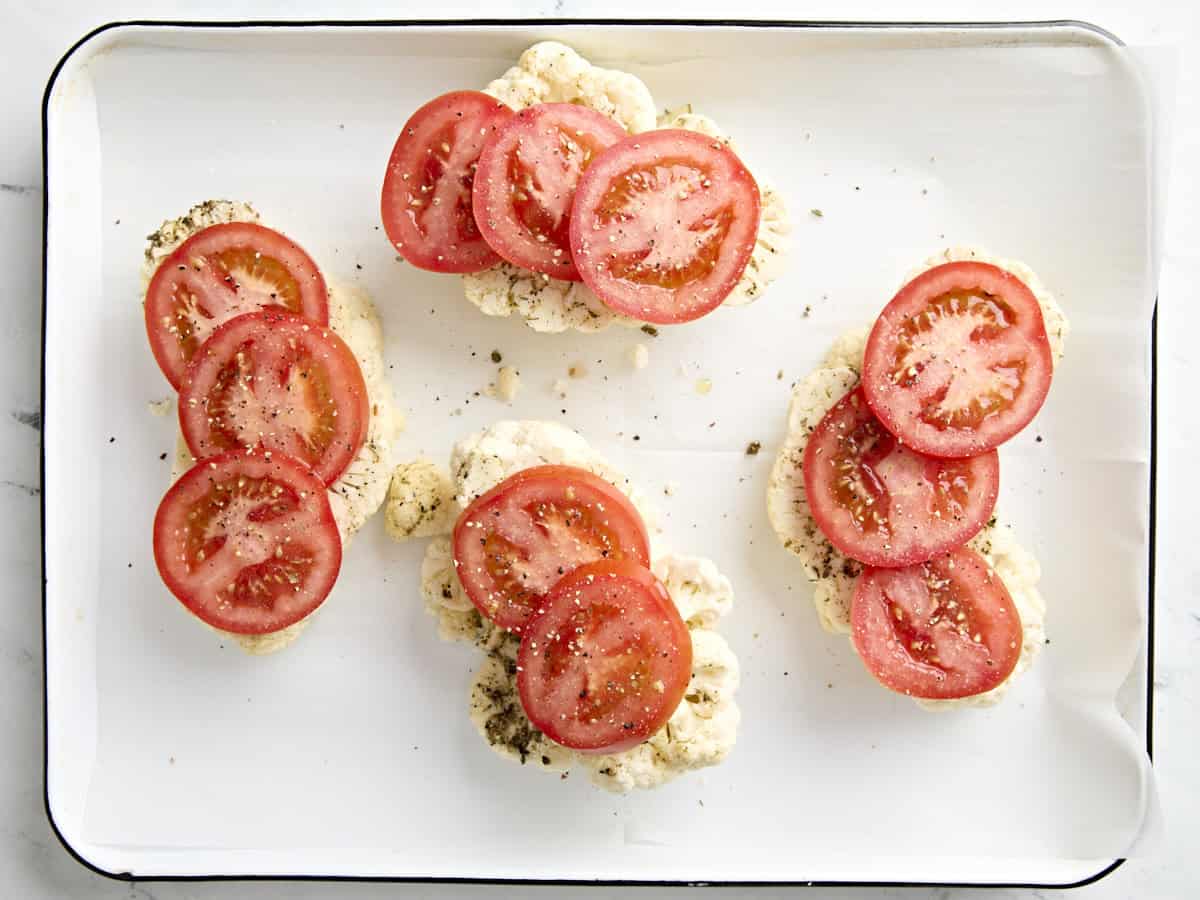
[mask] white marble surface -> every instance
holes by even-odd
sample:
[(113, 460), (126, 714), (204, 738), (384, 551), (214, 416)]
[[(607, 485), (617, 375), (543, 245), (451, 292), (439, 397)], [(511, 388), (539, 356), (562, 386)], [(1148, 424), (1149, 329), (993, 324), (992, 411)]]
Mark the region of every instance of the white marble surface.
[[(104, 21), (138, 18), (297, 18), (523, 16), (674, 16), (843, 19), (997, 19), (1080, 18), (1100, 24), (1134, 45), (1153, 46), (1177, 53), (1176, 110), (1160, 310), (1159, 387), (1159, 513), (1155, 756), (1166, 821), (1166, 837), (1150, 855), (1131, 860), (1111, 876), (1078, 892), (1090, 898), (1197, 896), (1200, 892), (1200, 862), (1194, 852), (1194, 837), (1200, 829), (1200, 767), (1195, 749), (1200, 738), (1200, 560), (1192, 546), (1190, 500), (1200, 496), (1200, 475), (1189, 468), (1200, 450), (1200, 407), (1186, 389), (1197, 383), (1199, 355), (1190, 349), (1192, 332), (1200, 323), (1200, 105), (1200, 4), (1187, 0), (1061, 2), (1051, 7), (1037, 0), (979, 3), (910, 0), (903, 7), (864, 0), (806, 3), (700, 0), (685, 4), (572, 0), (501, 5), (443, 1), (435, 5), (319, 2), (91, 3), (54, 0), (32, 8), (10, 1), (0, 12), (0, 54), (6, 73), (0, 83), (0, 263), (6, 275), (7, 326), (0, 330), (0, 495), (0, 590), (6, 614), (0, 617), (0, 760), (0, 898), (290, 898), (432, 896), (509, 896), (504, 888), (399, 885), (119, 883), (93, 875), (69, 857), (51, 834), (42, 807), (41, 637), (38, 457), (41, 258), (41, 205), (40, 106), (43, 86), (55, 62), (76, 38)], [(976, 890), (845, 889), (829, 892), (844, 897), (965, 897), (985, 894)], [(521, 895), (615, 897), (617, 891), (550, 888), (520, 891)], [(683, 889), (633, 892), (657, 896), (682, 895)], [(754, 895), (765, 898), (797, 893), (764, 889)], [(1029, 892), (997, 891), (995, 897), (1029, 896)]]

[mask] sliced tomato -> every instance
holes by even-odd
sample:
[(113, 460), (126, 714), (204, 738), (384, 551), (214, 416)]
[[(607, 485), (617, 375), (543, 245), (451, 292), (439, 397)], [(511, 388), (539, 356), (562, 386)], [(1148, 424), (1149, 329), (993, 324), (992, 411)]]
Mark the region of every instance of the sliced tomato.
[(996, 687), (1013, 672), (1020, 655), (1024, 635), (1019, 615), (1003, 581), (974, 550), (962, 547), (926, 562), (901, 569), (866, 568), (857, 580), (852, 603), (852, 643), (875, 679), (893, 691), (924, 699), (954, 699), (983, 693)]
[(608, 560), (581, 566), (560, 580), (545, 599), (544, 609), (531, 620), (519, 650), (517, 681), (522, 705), (532, 724), (555, 742), (582, 752), (613, 753), (634, 747), (662, 728), (682, 700), (691, 677), (692, 649), (690, 634), (663, 584), (645, 567), (629, 559), (618, 561)]
[(288, 627), (313, 612), (331, 591), (340, 569), (342, 546), (324, 485), (299, 461), (280, 453), (235, 452), (197, 462), (166, 492), (155, 517), (153, 537), (155, 561), (167, 588), (195, 615), (214, 628), (241, 634), (265, 634)]
[(1024, 428), (1041, 408), (1050, 387), (1053, 361), (1040, 307), (1034, 293), (1017, 276), (991, 264), (966, 261), (949, 263), (928, 270), (905, 285), (883, 310), (868, 339), (863, 366), (864, 395), (881, 422), (907, 445), (927, 454), (944, 457), (968, 457), (992, 450)]
[(541, 104), (520, 111), (503, 125), (487, 144), (480, 156), (473, 191), (474, 218), (486, 241), (506, 262), (559, 279), (577, 281), (581, 279), (572, 258), (568, 230), (572, 202), (582, 173), (599, 153), (628, 135), (624, 128), (611, 118), (586, 107), (568, 103)]
[(901, 567), (922, 562), (965, 543), (983, 527), (993, 511), (999, 487), (999, 463), (997, 451), (962, 459), (946, 459), (928, 456), (906, 447), (881, 425), (862, 396), (861, 388), (856, 388), (835, 404), (809, 436), (803, 461), (806, 496), (815, 521), (830, 541), (841, 553), (872, 566)]
[(218, 329), (198, 351), (185, 374), (178, 405), (182, 433), (193, 455), (200, 459), (234, 449), (256, 447), (289, 454), (307, 464), (326, 485), (335, 482), (366, 441), (370, 412), (366, 386), (354, 353), (332, 330), (291, 314), (269, 311), (238, 316)]
[(144, 311), (150, 346), (162, 371), (177, 391), (192, 355), (216, 328), (238, 315), (270, 308), (296, 312), (323, 326), (328, 323), (327, 286), (315, 263), (302, 248), (280, 233), (254, 223), (231, 223), (211, 226), (193, 235), (161, 262), (147, 289)]
[(674, 129), (642, 133), (625, 138), (596, 157), (579, 182), (571, 212), (570, 243), (582, 280), (609, 308), (641, 321), (666, 324), (691, 321), (715, 309), (737, 285), (755, 246), (760, 217), (760, 192), (752, 175), (725, 143), (692, 131)]
[(512, 110), (496, 99), (475, 91), (456, 91), (437, 98), (419, 108), (405, 124), (393, 148), (384, 179), (381, 202), (382, 221), (388, 237), (402, 257), (414, 266), (436, 272), (459, 273), (477, 272), (496, 264), (500, 259), (487, 244), (475, 223), (471, 193), (477, 163), (484, 144), (512, 114)]
[(520, 633), (530, 616), (540, 609), (545, 595), (563, 576), (583, 564), (604, 559), (628, 559), (649, 566), (649, 543), (645, 525), (629, 499), (617, 488), (588, 471), (574, 467), (550, 465), (521, 470), (475, 500), (458, 518), (453, 537), (456, 572), (469, 598), (484, 616), (503, 628)]

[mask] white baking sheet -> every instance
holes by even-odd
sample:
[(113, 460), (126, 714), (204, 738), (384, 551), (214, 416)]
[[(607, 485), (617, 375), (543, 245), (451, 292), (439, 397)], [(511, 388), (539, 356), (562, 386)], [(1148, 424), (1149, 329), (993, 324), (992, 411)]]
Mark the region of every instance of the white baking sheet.
[[(965, 30), (576, 27), (119, 29), (95, 37), (69, 60), (50, 95), (45, 432), (48, 802), (64, 839), (95, 867), (143, 876), (248, 874), (717, 881), (1075, 882), (1130, 849), (1153, 806), (1153, 778), (1144, 750), (1149, 520), (1150, 311), (1154, 295), (1151, 102), (1130, 59), (1101, 36), (1076, 27)], [(741, 737), (727, 764), (625, 799), (509, 764), (492, 754), (466, 720), (465, 691), (476, 653), (438, 642), (417, 594), (420, 545), (391, 545), (377, 520), (349, 549), (340, 583), (311, 630), (287, 653), (262, 659), (244, 656), (185, 618), (155, 576), (149, 526), (166, 482), (174, 421), (150, 416), (145, 405), (168, 391), (143, 343), (138, 272), (144, 235), (196, 201), (213, 197), (248, 199), (311, 252), (329, 276), (368, 286), (384, 314), (391, 377), (410, 420), (400, 455), (445, 458), (454, 440), (501, 417), (544, 417), (572, 424), (651, 493), (677, 480), (676, 496), (660, 498), (674, 546), (714, 558), (736, 585), (738, 605), (724, 628), (743, 665)], [(999, 709), (932, 716), (873, 684), (845, 640), (820, 631), (798, 563), (779, 547), (764, 516), (765, 479), (782, 433), (790, 382), (810, 369), (842, 330), (869, 321), (915, 262), (955, 242), (1026, 260), (1058, 295), (1074, 324), (1066, 359), (1040, 418), (1003, 452), (1001, 512), (1042, 559), (1051, 645)], [(537, 336), (515, 321), (484, 319), (463, 300), (458, 280), (401, 267), (377, 226), (379, 180), (398, 127), (416, 105), (445, 90), (483, 85), (539, 37), (563, 38), (593, 59), (641, 74), (661, 107), (690, 101), (735, 136), (751, 168), (780, 187), (796, 222), (792, 267), (759, 303), (651, 337), (622, 330), (595, 336)], [(493, 377), (492, 349), (520, 369), (524, 389), (511, 407), (473, 395)], [(562, 402), (549, 388), (576, 361), (590, 370)], [(650, 345), (650, 368), (634, 374), (625, 353), (638, 340)], [(1113, 702), (1127, 675), (1128, 720)]]

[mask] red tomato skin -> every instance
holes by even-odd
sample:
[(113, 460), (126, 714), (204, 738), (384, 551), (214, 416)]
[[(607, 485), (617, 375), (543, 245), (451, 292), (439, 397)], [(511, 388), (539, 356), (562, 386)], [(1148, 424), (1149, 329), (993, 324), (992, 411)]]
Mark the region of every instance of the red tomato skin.
[[(891, 691), (920, 699), (953, 700), (985, 693), (1000, 685), (1011, 675), (1019, 660), (1024, 638), (1020, 616), (1004, 583), (979, 554), (965, 546), (923, 563), (902, 569), (865, 568), (856, 582), (851, 614), (851, 637), (856, 651), (873, 677)], [(975, 654), (977, 664), (986, 656), (990, 661), (973, 672), (948, 670), (913, 657), (901, 634), (912, 618), (896, 619), (880, 601), (883, 585), (894, 584), (898, 596), (905, 596), (904, 586), (919, 582), (928, 584), (927, 572), (957, 589), (975, 590), (969, 609), (958, 598), (956, 610), (968, 615), (965, 635), (957, 638), (952, 633), (955, 612), (938, 605), (929, 618), (942, 612), (940, 623), (922, 625), (927, 629), (939, 628), (948, 652), (960, 652), (963, 647)], [(972, 640), (977, 633), (982, 641)]]
[[(487, 243), (498, 255), (511, 264), (561, 280), (580, 281), (580, 275), (571, 257), (569, 239), (556, 241), (554, 235), (536, 235), (518, 219), (513, 209), (509, 171), (515, 152), (527, 156), (545, 150), (533, 141), (544, 130), (566, 131), (577, 147), (584, 144), (589, 152), (601, 151), (627, 136), (625, 129), (612, 119), (587, 107), (568, 103), (546, 103), (523, 109), (507, 120), (488, 141), (481, 153), (472, 192), (475, 220)], [(558, 159), (553, 156), (524, 161), (551, 180), (558, 173)], [(550, 201), (565, 200), (565, 213), (569, 215), (575, 187), (569, 174), (563, 174), (561, 183), (554, 187), (567, 197), (553, 196)], [(574, 179), (576, 184), (581, 173), (575, 172)]]
[(474, 500), (456, 521), (452, 539), (456, 572), (467, 596), (484, 618), (513, 633), (522, 634), (527, 623), (527, 617), (508, 609), (509, 604), (494, 609), (488, 602), (493, 592), (491, 581), (486, 586), (476, 572), (483, 564), (483, 555), (474, 553), (479, 541), (480, 523), (486, 521), (508, 496), (530, 486), (559, 484), (576, 486), (593, 497), (601, 497), (608, 506), (607, 514), (618, 522), (617, 530), (624, 539), (620, 545), (624, 554), (646, 567), (650, 561), (649, 538), (640, 515), (624, 493), (597, 475), (577, 467), (561, 465), (544, 465), (519, 471)]
[[(277, 254), (301, 287), (301, 307), (297, 312), (322, 325), (328, 324), (328, 290), (320, 270), (303, 248), (279, 232), (256, 223), (233, 222), (210, 226), (192, 235), (160, 262), (148, 286), (143, 304), (146, 329), (151, 350), (160, 369), (175, 390), (179, 389), (190, 357), (183, 357), (176, 341), (163, 334), (163, 320), (170, 315), (171, 283), (200, 249), (207, 253), (220, 248), (244, 245), (257, 247), (265, 254)], [(214, 328), (237, 315), (250, 310), (243, 310), (232, 315), (221, 315)], [(256, 309), (287, 308), (283, 306), (266, 305)]]
[[(572, 254), (583, 281), (609, 309), (640, 321), (663, 325), (690, 322), (710, 313), (726, 299), (741, 278), (755, 246), (761, 215), (761, 196), (755, 178), (726, 144), (696, 132), (680, 129), (665, 129), (632, 135), (608, 148), (587, 168), (577, 187), (571, 215), (570, 238)], [(736, 216), (720, 246), (728, 261), (719, 254), (711, 276), (672, 290), (660, 285), (638, 284), (610, 275), (611, 245), (596, 232), (598, 210), (612, 182), (634, 168), (651, 167), (656, 157), (666, 161), (702, 158), (713, 172), (721, 170), (708, 180), (729, 191), (729, 206)]]
[[(582, 566), (567, 575), (555, 586), (543, 608), (531, 621), (518, 653), (517, 685), (522, 706), (533, 725), (550, 739), (579, 753), (596, 755), (624, 752), (643, 742), (664, 726), (683, 699), (690, 681), (693, 662), (691, 636), (664, 585), (645, 567), (629, 559), (615, 561), (607, 560)], [(672, 649), (658, 652), (670, 657), (672, 674), (670, 678), (663, 678), (664, 690), (653, 695), (658, 707), (634, 728), (620, 728), (620, 736), (601, 742), (571, 741), (564, 733), (564, 726), (553, 710), (540, 710), (534, 680), (539, 671), (537, 643), (546, 644), (548, 637), (578, 608), (572, 597), (583, 588), (623, 582), (635, 585), (652, 598), (654, 612), (670, 630), (666, 643)]]
[[(418, 109), (403, 126), (389, 159), (380, 200), (381, 219), (390, 242), (405, 260), (417, 268), (440, 273), (469, 274), (491, 268), (501, 259), (486, 243), (475, 224), (471, 204), (471, 189), (475, 165), (485, 142), (514, 112), (496, 99), (477, 91), (455, 91), (436, 98)], [(446, 155), (459, 148), (457, 141), (462, 140), (461, 157), (453, 162), (461, 170), (447, 175), (443, 159), (436, 162), (443, 167), (433, 189), (421, 192), (421, 176), (430, 150), (448, 148)], [(458, 121), (465, 127), (454, 145), (440, 139), (437, 149), (425, 144)], [(418, 223), (418, 211), (425, 210), (426, 217), (436, 194), (441, 220), (454, 219), (450, 224), (430, 218), (429, 234)], [(457, 179), (443, 190), (438, 189), (448, 179)]]
[[(193, 456), (199, 459), (227, 451), (225, 447), (216, 447), (212, 439), (213, 420), (209, 416), (206, 404), (207, 393), (213, 386), (219, 367), (227, 361), (225, 352), (260, 333), (274, 332), (294, 335), (297, 341), (306, 340), (317, 346), (325, 345), (320, 353), (333, 367), (334, 380), (342, 401), (338, 409), (338, 434), (329, 453), (315, 463), (313, 471), (327, 486), (335, 483), (353, 461), (366, 440), (370, 422), (370, 402), (365, 382), (354, 353), (330, 327), (321, 328), (303, 317), (280, 311), (270, 310), (259, 313), (248, 313), (226, 322), (213, 333), (192, 359), (181, 384), (178, 406), (180, 430)], [(293, 448), (269, 438), (254, 446), (292, 455)]]
[[(976, 457), (949, 460), (920, 453), (898, 442), (888, 457), (921, 466), (929, 473), (936, 471), (939, 475), (967, 468), (971, 506), (961, 516), (923, 519), (906, 509), (897, 522), (888, 521), (893, 537), (880, 544), (854, 525), (849, 516), (830, 495), (829, 476), (821, 467), (829, 465), (836, 445), (825, 437), (831, 433), (843, 433), (848, 420), (862, 425), (875, 417), (857, 387), (833, 406), (809, 437), (803, 459), (805, 492), (813, 518), (833, 546), (844, 555), (873, 567), (890, 568), (907, 567), (946, 553), (965, 543), (977, 534), (991, 517), (998, 495), (1000, 476), (999, 457), (994, 450)], [(876, 461), (870, 479), (887, 486)], [(894, 508), (889, 497), (884, 497), (887, 512)], [(904, 540), (897, 539), (894, 534), (904, 528)]]
[[(1040, 306), (1031, 289), (1015, 275), (992, 264), (972, 261), (960, 261), (940, 265), (924, 272), (907, 283), (886, 306), (874, 325), (868, 339), (864, 356), (862, 377), (865, 397), (880, 421), (909, 447), (931, 456), (958, 458), (978, 455), (994, 449), (1020, 432), (1039, 411), (1049, 391), (1054, 364)], [(964, 289), (979, 289), (1008, 300), (1018, 300), (1024, 318), (1018, 330), (1027, 342), (1028, 351), (1027, 364), (1033, 370), (1020, 399), (1021, 412), (998, 422), (993, 416), (985, 434), (963, 428), (939, 430), (905, 411), (905, 389), (894, 384), (888, 374), (890, 352), (895, 334), (917, 306), (950, 292)]]
[[(335, 582), (342, 562), (342, 543), (324, 485), (304, 464), (284, 454), (274, 454), (268, 463), (260, 454), (247, 454), (244, 450), (230, 453), (197, 462), (168, 489), (156, 512), (153, 528), (153, 553), (157, 569), (166, 587), (186, 609), (210, 627), (235, 634), (260, 635), (283, 630), (311, 614), (325, 601)], [(311, 528), (322, 532), (330, 542), (326, 548), (329, 558), (324, 565), (331, 573), (310, 604), (286, 618), (262, 623), (258, 626), (232, 623), (213, 615), (177, 573), (174, 556), (178, 549), (171, 539), (169, 523), (175, 501), (185, 502), (189, 490), (197, 480), (204, 480), (212, 470), (223, 471), (226, 465), (250, 464), (257, 469), (279, 473), (293, 485), (306, 492), (308, 501), (320, 508)]]

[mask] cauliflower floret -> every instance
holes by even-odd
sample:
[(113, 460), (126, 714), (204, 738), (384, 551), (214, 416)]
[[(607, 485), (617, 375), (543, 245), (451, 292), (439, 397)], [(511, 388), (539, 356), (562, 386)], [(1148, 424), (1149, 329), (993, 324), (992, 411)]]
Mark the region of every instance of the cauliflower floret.
[(308, 626), (316, 613), (315, 609), (313, 613), (287, 627), (271, 633), (250, 635), (246, 634), (236, 634), (218, 629), (213, 629), (217, 634), (226, 639), (233, 640), (246, 653), (259, 656), (272, 654), (291, 645)]
[[(391, 473), (392, 444), (403, 426), (403, 419), (395, 410), (391, 387), (386, 378), (382, 354), (382, 328), (374, 303), (364, 290), (327, 279), (330, 328), (346, 342), (357, 360), (366, 385), (371, 414), (365, 443), (340, 477), (328, 489), (329, 500), (344, 548), (353, 536), (378, 509), (386, 496)], [(159, 262), (191, 235), (214, 224), (260, 221), (258, 212), (247, 203), (228, 201), (209, 201), (193, 207), (185, 216), (167, 222), (149, 238), (142, 273), (147, 285)], [(218, 631), (222, 636), (233, 641), (251, 654), (268, 654), (287, 647), (302, 631), (315, 613), (282, 630), (264, 635), (244, 635)], [(172, 484), (195, 462), (180, 433), (177, 438), (171, 476)]]
[(988, 692), (956, 700), (917, 700), (918, 705), (931, 712), (966, 707), (986, 708), (999, 703), (1012, 686), (1017, 676), (1029, 669), (1046, 642), (1044, 623), (1046, 609), (1044, 600), (1037, 587), (1041, 574), (1040, 565), (1034, 555), (1017, 543), (1013, 530), (1005, 524), (994, 524), (982, 530), (968, 545), (979, 552), (1000, 577), (1009, 592), (1022, 624), (1023, 636), (1021, 651), (1016, 666), (1008, 678)]
[(973, 261), (991, 264), (1012, 273), (1028, 286), (1041, 307), (1044, 322), (1055, 365), (1061, 362), (1065, 354), (1065, 343), (1070, 330), (1069, 322), (1057, 301), (1033, 270), (1022, 262), (994, 256), (983, 250), (969, 247), (958, 246), (949, 248), (928, 258), (905, 277), (904, 284), (928, 270), (948, 262), (963, 261)]
[[(803, 477), (802, 462), (808, 436), (835, 403), (858, 383), (858, 370), (847, 367), (818, 368), (794, 387), (788, 413), (787, 438), (777, 457), (770, 476), (767, 498), (769, 520), (784, 546), (801, 559), (806, 577), (815, 584), (814, 603), (820, 623), (828, 632), (849, 634), (850, 606), (854, 582), (861, 570), (860, 564), (841, 555), (826, 539), (813, 518), (807, 500)], [(861, 367), (861, 344), (857, 365)]]
[(152, 278), (160, 263), (178, 247), (194, 234), (213, 225), (237, 222), (258, 223), (260, 218), (259, 213), (249, 204), (241, 201), (211, 200), (193, 206), (186, 214), (175, 219), (164, 221), (158, 230), (148, 236), (141, 273), (144, 290)]
[(576, 753), (549, 739), (531, 724), (521, 704), (516, 683), (519, 638), (498, 630), (492, 630), (489, 640), (483, 642), (487, 656), (473, 678), (469, 691), (469, 715), (477, 730), (495, 752), (521, 764), (531, 763), (553, 771), (567, 771), (576, 761)]
[(558, 423), (527, 420), (504, 420), (459, 442), (452, 450), (450, 469), (456, 484), (456, 502), (464, 509), (476, 498), (518, 471), (544, 465), (568, 465), (586, 469), (617, 487), (628, 496), (646, 524), (652, 543), (661, 532), (656, 511), (625, 475), (610, 465), (575, 431)]
[(517, 64), (485, 88), (484, 93), (494, 97), (516, 110), (543, 103), (574, 103), (586, 106), (614, 119), (632, 133), (653, 129), (655, 124), (655, 105), (648, 89), (640, 79), (626, 72), (601, 68), (590, 63), (571, 48), (555, 41), (544, 41), (529, 47), (521, 56)]
[(454, 486), (447, 472), (429, 460), (417, 460), (397, 466), (392, 475), (385, 512), (385, 526), (389, 535), (398, 542), (414, 537), (428, 537), (448, 533), (460, 510), (454, 499)]
[(733, 588), (728, 579), (717, 569), (715, 564), (707, 558), (684, 556), (672, 553), (666, 553), (652, 561), (652, 571), (666, 587), (681, 616), (690, 628), (715, 628), (719, 619), (731, 611), (733, 602)]
[[(824, 360), (823, 367), (827, 369), (848, 369), (853, 375), (856, 384), (862, 366), (865, 348), (870, 329), (862, 326), (845, 332), (834, 341)], [(819, 418), (812, 423), (814, 427)]]
[[(470, 719), (496, 753), (521, 763), (531, 763), (553, 771), (564, 771), (580, 765), (596, 785), (615, 792), (657, 787), (690, 770), (720, 763), (733, 748), (741, 715), (734, 698), (740, 679), (737, 659), (723, 637), (711, 628), (719, 612), (704, 625), (699, 617), (689, 621), (693, 659), (691, 678), (684, 698), (663, 728), (634, 748), (614, 754), (600, 755), (576, 753), (553, 742), (531, 725), (520, 703), (516, 680), (517, 638), (485, 623), (471, 636), (488, 654), (473, 678), (469, 696)], [(656, 564), (656, 570), (666, 573), (667, 581), (678, 584), (688, 579), (691, 561), (668, 556)], [(709, 611), (727, 605), (723, 598), (700, 603)], [(675, 560), (682, 560), (684, 571), (672, 572)], [(728, 584), (713, 568), (716, 581)]]
[(584, 283), (558, 280), (503, 262), (487, 270), (463, 276), (465, 293), (468, 300), (486, 315), (504, 317), (514, 314), (519, 315), (532, 330), (543, 333), (559, 333), (570, 330), (591, 333), (600, 331), (614, 324), (636, 327), (642, 323), (608, 309)]
[[(806, 577), (814, 584), (813, 602), (821, 625), (830, 633), (851, 634), (851, 607), (855, 582), (862, 569), (861, 564), (842, 555), (823, 535), (811, 513), (804, 485), (802, 462), (809, 435), (835, 403), (858, 384), (868, 331), (861, 328), (847, 332), (834, 342), (822, 366), (794, 386), (788, 413), (787, 436), (777, 456), (769, 480), (767, 495), (768, 517), (782, 545), (801, 560)], [(1000, 574), (1019, 612), (1023, 629), (1023, 647), (1018, 664), (1009, 678), (989, 692), (957, 700), (938, 701), (918, 700), (919, 705), (930, 710), (960, 707), (987, 707), (1000, 701), (1018, 675), (1027, 670), (1045, 641), (1044, 625), (1045, 605), (1036, 587), (1041, 572), (1035, 557), (1017, 543), (1009, 526), (996, 524), (995, 518), (968, 543)], [(1020, 277), (1036, 294), (1048, 321), (1058, 322), (1051, 344), (1056, 363), (1062, 359), (1063, 342), (1069, 327), (1059, 306), (1032, 273), (1021, 264), (996, 259), (978, 251), (957, 248), (931, 258), (905, 281), (934, 266), (957, 259), (976, 259), (1004, 267)]]
[(693, 671), (685, 697), (664, 727), (644, 742), (624, 752), (602, 756), (578, 754), (578, 761), (588, 770), (593, 783), (616, 792), (653, 788), (672, 780), (684, 771), (719, 764), (732, 749), (741, 713), (733, 698), (741, 680), (737, 660), (723, 637), (714, 631), (694, 627), (691, 631), (693, 654)]
[[(759, 226), (755, 247), (740, 280), (722, 304), (729, 306), (744, 306), (759, 298), (768, 286), (781, 275), (790, 246), (791, 221), (781, 195), (772, 185), (756, 176), (760, 192), (761, 209)], [(679, 109), (666, 111), (658, 122), (658, 128), (679, 128), (695, 131), (725, 143), (738, 152), (733, 140), (724, 133), (710, 117), (696, 113), (688, 105)]]
[(697, 132), (725, 144), (737, 153), (737, 148), (730, 137), (722, 131), (711, 117), (694, 112), (690, 103), (678, 108), (665, 110), (657, 120), (656, 127), (660, 129), (678, 128)]
[[(426, 609), (438, 620), (438, 633), (445, 640), (473, 642), (488, 654), (476, 674), (470, 689), (470, 715), (477, 729), (499, 755), (560, 772), (576, 765), (586, 769), (595, 783), (614, 792), (658, 786), (689, 770), (721, 762), (734, 745), (740, 715), (734, 699), (739, 680), (737, 661), (724, 639), (713, 630), (733, 604), (733, 587), (710, 560), (652, 550), (653, 570), (666, 587), (692, 634), (693, 668), (687, 695), (663, 729), (635, 749), (602, 757), (575, 753), (552, 742), (534, 728), (521, 708), (516, 685), (516, 654), (519, 641), (482, 617), (467, 597), (455, 570), (451, 539), (444, 535), (431, 541), (422, 564), (422, 593)], [(506, 420), (457, 443), (450, 459), (456, 508), (461, 507), (519, 470), (546, 464), (567, 464), (587, 469), (624, 490), (650, 526), (653, 512), (624, 476), (606, 463), (576, 432), (555, 423)]]
[(345, 544), (382, 505), (387, 494), (392, 472), (392, 446), (403, 426), (403, 420), (395, 413), (392, 389), (386, 378), (382, 353), (383, 345), (382, 328), (376, 308), (369, 295), (362, 289), (331, 283), (329, 294), (330, 326), (348, 345), (356, 357), (366, 385), (370, 409), (370, 418), (366, 440), (344, 472), (329, 488), (330, 502)]
[(744, 306), (758, 299), (770, 284), (782, 274), (790, 245), (791, 222), (781, 194), (770, 183), (760, 182), (761, 208), (759, 228), (754, 249), (739, 281), (730, 294), (722, 303), (727, 306)]
[[(519, 64), (484, 90), (517, 110), (542, 102), (576, 102), (614, 118), (633, 133), (659, 128), (686, 128), (730, 143), (711, 118), (692, 112), (691, 106), (665, 113), (656, 121), (654, 103), (644, 84), (629, 73), (599, 69), (562, 44), (546, 41), (532, 46), (522, 55)], [(533, 331), (557, 334), (571, 329), (590, 334), (614, 325), (638, 327), (642, 322), (610, 310), (583, 283), (556, 280), (503, 262), (487, 270), (463, 276), (466, 298), (486, 315), (505, 317), (519, 314)], [(780, 275), (789, 246), (790, 222), (782, 197), (773, 187), (759, 179), (762, 207), (756, 246), (741, 279), (723, 303), (736, 307), (753, 301)]]
[(421, 575), (422, 594), (426, 610), (437, 619), (439, 637), (448, 641), (480, 642), (492, 629), (492, 624), (482, 617), (466, 595), (458, 578), (454, 564), (452, 542), (449, 537), (443, 536), (432, 539), (422, 561)]

